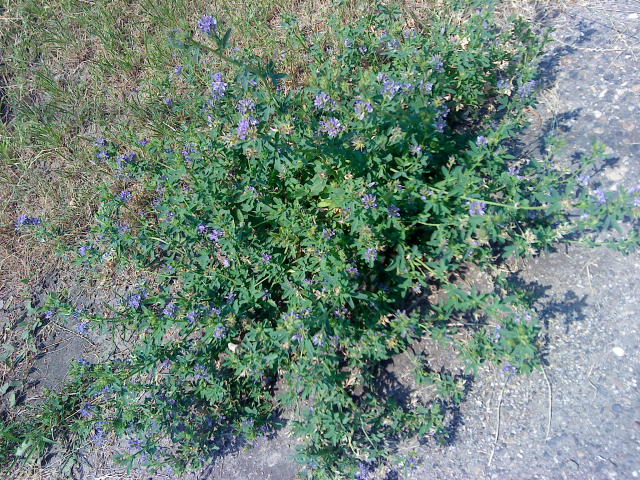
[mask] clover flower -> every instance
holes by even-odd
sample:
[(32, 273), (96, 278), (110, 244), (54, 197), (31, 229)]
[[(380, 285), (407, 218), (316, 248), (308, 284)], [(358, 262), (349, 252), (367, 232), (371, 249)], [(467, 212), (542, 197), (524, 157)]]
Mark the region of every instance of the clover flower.
[(226, 327), (222, 326), (217, 326), (213, 333), (213, 334), (216, 339), (221, 339), (225, 337), (226, 333)]
[(374, 208), (378, 206), (376, 197), (372, 194), (366, 194), (362, 196), (361, 200), (363, 205), (365, 209), (369, 209)]
[(467, 204), (469, 208), (469, 214), (473, 216), (477, 216), (475, 215), (481, 216), (485, 214), (486, 203), (482, 201), (475, 201), (471, 202), (467, 202)]
[(228, 85), (223, 79), (222, 75), (223, 74), (219, 72), (212, 75), (211, 89), (211, 96), (213, 101), (221, 100), (225, 96)]
[(414, 144), (409, 147), (409, 149), (410, 153), (416, 156), (420, 156), (422, 152), (422, 148), (421, 146), (417, 144)]
[(605, 204), (607, 202), (605, 194), (603, 190), (598, 188), (599, 189), (594, 190), (593, 194), (595, 195), (598, 202), (599, 203), (601, 204)]
[(217, 32), (217, 20), (214, 16), (206, 15), (199, 20), (198, 27), (200, 31), (210, 36), (212, 32), (215, 33)]
[(84, 407), (81, 409), (80, 414), (83, 417), (87, 417), (92, 415), (95, 407), (89, 403), (85, 403)]
[(314, 106), (320, 110), (331, 110), (335, 109), (336, 103), (334, 99), (330, 97), (328, 93), (321, 91), (316, 96), (314, 100)]
[(91, 250), (91, 245), (83, 245), (78, 248), (78, 253), (80, 256), (84, 256), (88, 253), (87, 252)]
[(258, 122), (253, 116), (249, 116), (241, 119), (238, 124), (237, 130), (237, 134), (240, 139), (246, 140), (252, 127), (258, 124)]
[(509, 364), (507, 364), (502, 368), (502, 372), (508, 376), (511, 376), (516, 374), (517, 372), (517, 368)]
[(345, 271), (350, 275), (355, 277), (356, 276), (357, 276), (359, 272), (357, 267), (351, 265), (347, 267)]
[(164, 316), (170, 317), (174, 317), (178, 309), (178, 305), (173, 301), (170, 301), (164, 308), (162, 312)]
[(96, 158), (103, 161), (107, 160), (109, 157), (109, 153), (106, 151), (101, 151), (96, 154)]
[(373, 262), (376, 260), (377, 256), (377, 249), (374, 247), (370, 247), (365, 251), (364, 256), (365, 260), (368, 262)]
[(186, 316), (187, 321), (192, 324), (196, 322), (198, 315), (199, 314), (195, 311), (190, 311)]
[(88, 330), (89, 323), (87, 322), (81, 322), (76, 325), (76, 331), (80, 334), (86, 334)]
[(97, 138), (95, 142), (96, 146), (106, 146), (108, 142), (106, 138), (101, 136)]
[(438, 55), (439, 56), (433, 56), (431, 60), (434, 66), (434, 70), (439, 73), (444, 71), (444, 63), (442, 57)]
[(26, 215), (20, 215), (16, 221), (16, 228), (19, 229), (25, 226), (34, 225), (41, 225), (41, 222), (42, 223), (40, 219), (36, 217), (30, 217)]
[(118, 194), (118, 198), (122, 201), (126, 203), (130, 201), (132, 198), (132, 194), (131, 192), (127, 190), (123, 190)]
[(263, 253), (261, 257), (264, 264), (270, 263), (271, 259), (272, 259), (272, 255), (271, 255), (267, 253)]
[(400, 208), (394, 205), (391, 205), (387, 208), (389, 217), (399, 217), (400, 215)]
[(216, 229), (214, 229), (209, 233), (208, 237), (210, 241), (217, 242), (224, 235), (224, 231)]
[(372, 102), (360, 100), (356, 100), (354, 107), (354, 110), (358, 119), (363, 120), (367, 113), (373, 113), (373, 107), (371, 103)]
[(330, 137), (333, 138), (337, 136), (346, 129), (345, 128), (336, 117), (331, 117), (321, 122), (320, 127), (320, 132), (326, 134)]
[(336, 233), (335, 231), (331, 229), (325, 228), (322, 233), (324, 239), (329, 240), (330, 240), (335, 237)]
[(480, 135), (482, 136), (478, 136), (476, 140), (476, 145), (480, 146), (484, 146), (488, 145), (489, 141), (487, 137)]
[(532, 80), (528, 82), (527, 82), (519, 87), (517, 91), (517, 94), (522, 98), (528, 98), (533, 92), (536, 86), (536, 81)]
[(241, 114), (245, 114), (251, 111), (255, 110), (255, 103), (251, 98), (246, 98), (239, 101), (237, 107), (238, 110)]

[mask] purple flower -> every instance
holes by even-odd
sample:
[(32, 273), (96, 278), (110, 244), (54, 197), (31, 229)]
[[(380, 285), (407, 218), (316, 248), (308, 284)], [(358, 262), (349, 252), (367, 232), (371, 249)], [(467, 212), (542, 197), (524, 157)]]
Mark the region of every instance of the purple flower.
[(82, 356), (77, 362), (79, 365), (85, 367), (90, 365), (90, 361), (89, 363), (86, 359), (85, 360)]
[(122, 201), (126, 203), (130, 201), (132, 198), (132, 194), (131, 192), (127, 190), (123, 190), (118, 194), (118, 198)]
[(195, 311), (190, 311), (186, 316), (187, 321), (192, 324), (196, 322), (198, 315), (199, 314)]
[(44, 315), (46, 319), (51, 319), (56, 314), (51, 310), (44, 312)]
[(167, 107), (171, 107), (173, 104), (173, 99), (169, 97), (166, 97), (164, 100), (164, 102)]
[(377, 256), (377, 249), (374, 247), (370, 247), (365, 251), (364, 256), (365, 260), (368, 262), (373, 262), (376, 260)]
[(179, 75), (182, 71), (184, 67), (182, 66), (184, 65), (176, 65), (178, 66), (174, 67), (173, 72), (175, 75)]
[(295, 334), (290, 338), (294, 341), (300, 342), (303, 340), (303, 336), (302, 333), (299, 332)]
[(399, 217), (400, 215), (400, 208), (394, 205), (391, 205), (387, 208), (389, 217)]
[(99, 446), (103, 444), (105, 439), (104, 438), (104, 431), (102, 427), (100, 426), (96, 426), (95, 433), (92, 434), (91, 437), (92, 440), (95, 445)]
[(207, 226), (203, 224), (201, 224), (197, 226), (197, 230), (198, 234), (199, 234), (203, 235), (207, 230)]
[(215, 34), (217, 31), (217, 20), (214, 16), (206, 15), (199, 20), (198, 28), (204, 33), (211, 36), (212, 30)]
[(515, 375), (517, 372), (517, 368), (509, 364), (507, 364), (502, 368), (502, 372), (507, 375), (510, 376)]
[(223, 80), (222, 73), (219, 72), (212, 75), (212, 81), (211, 86), (212, 90), (211, 96), (214, 101), (219, 100), (223, 98), (226, 92), (228, 84)]
[(596, 196), (598, 203), (603, 204), (604, 204), (607, 202), (605, 194), (602, 190), (598, 188), (592, 193)]
[(520, 170), (518, 167), (514, 166), (510, 166), (508, 169), (508, 174), (514, 176), (518, 178), (522, 178), (519, 175)]
[(19, 229), (24, 226), (35, 225), (39, 225), (41, 224), (41, 220), (39, 218), (35, 217), (30, 217), (26, 215), (22, 215), (17, 219), (16, 224), (16, 228)]
[(326, 92), (322, 91), (317, 94), (314, 100), (314, 106), (320, 110), (331, 110), (335, 109), (335, 104), (336, 104), (335, 100), (330, 97)]
[(142, 298), (142, 295), (138, 293), (139, 294), (135, 294), (131, 295), (127, 301), (127, 305), (131, 308), (134, 309), (138, 309), (140, 306)]
[(322, 334), (318, 333), (312, 337), (312, 343), (316, 346), (324, 346), (325, 342), (323, 337)]
[(213, 334), (216, 339), (221, 339), (225, 337), (226, 333), (226, 327), (222, 326), (217, 326), (213, 333)]
[(420, 156), (422, 153), (422, 148), (421, 146), (417, 144), (412, 144), (409, 149), (410, 153), (416, 156)]
[(363, 462), (360, 462), (359, 465), (360, 472), (356, 473), (355, 479), (358, 480), (370, 480), (369, 474), (373, 472), (373, 471), (369, 465)]
[(226, 298), (226, 302), (228, 303), (232, 303), (235, 299), (237, 296), (237, 292), (231, 292)]
[(588, 186), (589, 183), (591, 179), (591, 175), (583, 174), (582, 174), (577, 177), (577, 178), (581, 185), (585, 187)]
[(81, 256), (85, 256), (90, 249), (91, 251), (91, 245), (83, 245), (78, 248), (78, 254)]
[(356, 100), (354, 107), (355, 112), (358, 119), (363, 120), (367, 113), (373, 113), (373, 107), (371, 103), (372, 102), (360, 100)]
[(206, 367), (203, 365), (199, 364), (194, 367), (194, 372), (195, 372), (194, 376), (194, 380), (205, 379), (207, 376), (206, 371)]
[(489, 141), (489, 139), (485, 136), (478, 136), (476, 140), (476, 145), (481, 146), (483, 146), (488, 145)]
[(426, 95), (431, 93), (433, 89), (433, 83), (427, 82), (420, 80), (418, 84), (418, 87), (421, 93)]
[(250, 129), (254, 126), (258, 124), (258, 122), (253, 116), (249, 116), (243, 118), (239, 121), (237, 129), (237, 133), (238, 137), (242, 140), (246, 140), (249, 134)]
[(130, 450), (140, 449), (142, 446), (142, 441), (138, 438), (133, 438), (129, 439), (129, 446)]
[(272, 255), (271, 255), (267, 253), (263, 253), (261, 258), (262, 258), (263, 263), (267, 264), (268, 262), (269, 264), (272, 258)]
[(438, 116), (434, 125), (435, 127), (437, 132), (442, 133), (443, 133), (446, 126), (447, 126), (446, 122), (442, 116)]
[(211, 314), (214, 315), (219, 316), (221, 314), (222, 310), (220, 308), (216, 307), (212, 307), (210, 311)]
[(485, 214), (486, 203), (482, 201), (476, 201), (472, 202), (466, 202), (469, 207), (469, 214), (473, 216), (477, 215), (481, 216)]
[(332, 117), (325, 120), (320, 123), (320, 132), (328, 135), (329, 137), (334, 138), (338, 135), (345, 130), (345, 128), (336, 117)]
[(80, 410), (80, 415), (83, 417), (87, 417), (92, 415), (95, 407), (89, 403), (85, 403), (85, 404), (81, 411)]
[(238, 110), (241, 114), (245, 114), (251, 111), (255, 110), (255, 103), (251, 98), (246, 98), (239, 101), (237, 107)]
[(353, 46), (353, 42), (352, 39), (348, 38), (346, 39), (345, 39), (343, 43), (344, 43), (344, 47), (349, 48), (351, 48)]
[(377, 200), (375, 196), (375, 195), (370, 194), (366, 194), (362, 196), (361, 200), (363, 205), (365, 209), (369, 209), (377, 207)]
[(144, 146), (148, 144), (149, 143), (149, 139), (147, 138), (143, 138), (138, 140), (138, 143), (140, 146)]
[(95, 143), (97, 147), (98, 146), (106, 146), (108, 142), (106, 138), (101, 136), (97, 138)]
[(96, 158), (100, 159), (98, 160), (106, 161), (109, 157), (109, 153), (105, 151), (101, 151), (96, 154)]
[(334, 230), (325, 228), (322, 234), (324, 239), (329, 240), (330, 240), (335, 237), (336, 233)]
[(86, 334), (88, 330), (88, 327), (89, 323), (87, 322), (81, 322), (76, 325), (76, 329), (78, 333), (82, 334)]
[(224, 234), (223, 230), (214, 229), (209, 233), (208, 237), (210, 241), (217, 242)]
[(350, 275), (355, 277), (356, 276), (357, 276), (359, 272), (357, 267), (351, 265), (346, 268), (346, 272)]
[(165, 316), (169, 317), (173, 317), (176, 313), (178, 308), (177, 304), (173, 301), (170, 301), (164, 308), (162, 312)]
[(519, 87), (517, 91), (517, 94), (522, 98), (528, 98), (533, 92), (536, 86), (536, 82), (532, 80), (532, 81), (527, 82)]
[(441, 56), (436, 56), (432, 57), (431, 61), (434, 65), (434, 70), (437, 72), (443, 72), (444, 70), (444, 63)]

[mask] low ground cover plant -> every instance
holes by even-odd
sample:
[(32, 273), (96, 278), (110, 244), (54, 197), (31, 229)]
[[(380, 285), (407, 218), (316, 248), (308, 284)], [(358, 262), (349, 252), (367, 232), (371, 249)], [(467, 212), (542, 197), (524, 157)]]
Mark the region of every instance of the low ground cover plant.
[[(438, 395), (410, 405), (386, 395), (380, 381), (386, 363), (426, 335), (453, 341), (470, 369), (492, 361), (509, 373), (528, 372), (540, 364), (538, 325), (530, 296), (513, 285), (497, 265), (506, 259), (532, 256), (563, 241), (604, 242), (596, 232), (616, 228), (624, 221), (636, 222), (640, 202), (635, 192), (604, 193), (587, 176), (602, 153), (600, 146), (566, 172), (547, 159), (520, 159), (511, 154), (510, 141), (526, 123), (525, 109), (534, 103), (538, 61), (545, 41), (520, 19), (496, 23), (491, 6), (450, 2), (447, 16), (419, 19), (395, 5), (372, 8), (355, 23), (330, 22), (322, 35), (304, 35), (292, 17), (284, 22), (289, 38), (307, 52), (308, 68), (295, 79), (278, 73), (277, 64), (232, 45), (231, 31), (221, 18), (205, 14), (192, 31), (174, 30), (170, 36), (177, 64), (153, 90), (155, 121), (149, 130), (123, 132), (119, 138), (97, 138), (95, 155), (112, 175), (104, 187), (95, 230), (76, 250), (80, 264), (131, 266), (151, 273), (157, 279), (128, 296), (106, 316), (81, 313), (61, 295), (52, 297), (40, 315), (67, 318), (79, 331), (136, 332), (132, 355), (95, 364), (83, 361), (72, 370), (79, 396), (74, 399), (72, 433), (98, 444), (111, 432), (127, 439), (129, 449), (120, 460), (154, 469), (170, 465), (177, 470), (201, 467), (218, 454), (274, 434), (287, 419), (300, 441), (301, 474), (310, 478), (368, 478), (384, 462), (411, 464), (411, 459), (395, 457), (398, 441), (414, 437), (435, 441), (445, 438), (447, 405), (460, 399), (460, 383), (417, 362), (416, 382), (434, 382)], [(493, 274), (490, 288), (465, 288), (456, 280), (472, 265)], [(26, 216), (17, 220), (17, 231), (53, 235), (44, 221)], [(637, 230), (630, 229), (611, 243), (626, 252), (637, 246)], [(467, 334), (457, 337), (451, 319), (467, 318)]]

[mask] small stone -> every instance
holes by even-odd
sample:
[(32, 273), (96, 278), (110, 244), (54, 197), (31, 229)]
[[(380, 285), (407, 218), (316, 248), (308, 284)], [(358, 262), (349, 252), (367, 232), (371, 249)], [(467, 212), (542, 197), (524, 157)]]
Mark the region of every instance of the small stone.
[(623, 129), (627, 131), (631, 131), (635, 129), (636, 127), (634, 123), (630, 122), (623, 122), (622, 125)]
[(625, 352), (624, 351), (621, 347), (613, 347), (612, 350), (613, 354), (619, 357), (620, 357), (624, 356)]
[(623, 411), (623, 407), (619, 404), (613, 404), (611, 408), (611, 410), (615, 413), (620, 413)]
[(596, 110), (592, 112), (595, 118), (598, 119), (602, 117), (603, 113), (600, 111)]
[(639, 14), (637, 13), (630, 13), (627, 18), (633, 20), (635, 20), (639, 18)]

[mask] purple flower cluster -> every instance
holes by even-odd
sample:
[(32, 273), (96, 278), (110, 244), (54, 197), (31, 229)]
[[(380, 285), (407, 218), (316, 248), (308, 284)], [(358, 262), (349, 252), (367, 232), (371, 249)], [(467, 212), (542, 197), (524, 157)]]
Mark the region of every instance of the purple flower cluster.
[(328, 135), (329, 137), (334, 138), (344, 131), (346, 129), (336, 117), (332, 117), (322, 121), (320, 124), (320, 132)]
[(94, 406), (89, 403), (85, 403), (85, 404), (81, 410), (79, 414), (83, 417), (88, 417), (92, 415), (95, 408)]
[(445, 105), (440, 108), (434, 125), (436, 128), (436, 132), (443, 133), (445, 128), (447, 125), (445, 120), (450, 112), (450, 108)]
[(221, 339), (225, 337), (226, 333), (226, 327), (222, 326), (217, 326), (213, 333), (213, 334), (216, 339)]
[(444, 71), (444, 64), (443, 60), (441, 56), (433, 56), (431, 60), (434, 66), (434, 70), (439, 73)]
[(200, 31), (210, 36), (212, 32), (215, 33), (217, 32), (217, 20), (214, 16), (206, 15), (199, 20), (198, 27)]
[(76, 331), (80, 334), (86, 334), (88, 330), (89, 323), (85, 321), (83, 322), (81, 322), (76, 325)]
[(335, 237), (336, 233), (335, 231), (331, 229), (325, 228), (322, 233), (324, 239), (329, 240), (330, 240)]
[(104, 436), (104, 430), (102, 426), (105, 422), (98, 422), (96, 425), (95, 429), (95, 433), (92, 434), (91, 437), (92, 440), (95, 445), (99, 446), (103, 444), (105, 439)]
[(122, 190), (118, 195), (119, 200), (126, 203), (130, 201), (131, 200), (133, 196), (131, 191), (127, 190)]
[(106, 146), (108, 142), (106, 138), (101, 136), (97, 138), (95, 143), (97, 147), (98, 146)]
[(476, 145), (480, 146), (484, 146), (488, 145), (489, 141), (489, 139), (485, 136), (481, 136), (483, 135), (479, 136), (478, 136), (476, 140)]
[(263, 253), (261, 257), (263, 262), (263, 263), (267, 264), (270, 263), (271, 259), (272, 259), (272, 255), (271, 255), (267, 253)]
[(431, 93), (433, 89), (433, 83), (427, 82), (423, 81), (425, 80), (420, 80), (418, 84), (419, 89), (422, 94), (426, 95)]
[(525, 83), (518, 88), (517, 93), (521, 98), (528, 98), (533, 92), (536, 86), (536, 81), (532, 80), (530, 81)]
[(362, 100), (356, 100), (354, 107), (354, 110), (358, 119), (363, 120), (367, 113), (373, 113), (373, 107), (371, 102)]
[(473, 216), (481, 216), (485, 214), (486, 203), (482, 201), (475, 201), (471, 202), (467, 202), (467, 204), (469, 208), (469, 214)]
[(377, 249), (374, 247), (370, 247), (364, 252), (364, 257), (367, 262), (373, 262), (376, 260), (377, 256)]
[(175, 68), (174, 66), (173, 73), (176, 75), (182, 74), (181, 73), (184, 67), (182, 66), (184, 65), (177, 65)]
[(416, 144), (412, 144), (409, 148), (410, 153), (416, 156), (420, 156), (422, 153), (422, 148), (420, 145)]
[(248, 98), (247, 98), (240, 100), (237, 105), (237, 109), (241, 114), (245, 114), (251, 111), (255, 110), (255, 103), (252, 99)]
[(371, 477), (369, 475), (373, 473), (373, 469), (366, 463), (360, 461), (359, 466), (360, 471), (355, 475), (355, 479), (358, 480), (371, 480)]
[(184, 157), (185, 162), (191, 163), (193, 160), (192, 154), (196, 153), (197, 151), (194, 144), (192, 143), (188, 143), (190, 144), (185, 145), (182, 151), (183, 159)]
[(185, 317), (190, 324), (192, 324), (196, 322), (198, 315), (199, 314), (195, 311), (190, 311)]
[(223, 79), (222, 73), (219, 72), (212, 75), (211, 89), (211, 96), (213, 101), (217, 101), (222, 99), (225, 96), (228, 85)]
[(208, 375), (207, 376), (206, 367), (203, 365), (199, 364), (194, 367), (194, 380), (206, 379)]
[(366, 194), (362, 196), (361, 200), (364, 207), (366, 209), (376, 208), (378, 206), (376, 196), (372, 194)]
[(136, 155), (134, 152), (129, 152), (119, 156), (116, 160), (116, 164), (118, 168), (118, 169), (122, 169), (125, 165), (131, 163), (135, 161)]
[(89, 250), (90, 251), (92, 248), (92, 246), (90, 245), (83, 245), (78, 248), (78, 254), (81, 256), (85, 256)]
[(593, 193), (597, 200), (599, 204), (605, 204), (607, 201), (604, 191), (599, 188), (593, 191)]
[(316, 346), (320, 346), (320, 347), (325, 345), (325, 342), (323, 337), (322, 334), (318, 333), (312, 337), (312, 343)]
[(381, 87), (380, 92), (385, 98), (390, 99), (394, 98), (398, 93), (409, 93), (413, 89), (414, 85), (408, 82), (404, 83), (392, 79), (387, 75), (383, 73), (379, 73), (377, 77), (377, 81), (382, 83)]
[(237, 133), (238, 137), (242, 140), (246, 140), (249, 134), (253, 127), (258, 124), (258, 120), (252, 116), (248, 116), (242, 118), (239, 122), (237, 128)]
[(358, 268), (352, 265), (349, 265), (346, 269), (346, 271), (349, 275), (354, 276), (354, 277), (358, 275), (359, 271)]
[(318, 109), (327, 111), (334, 110), (336, 106), (336, 103), (334, 99), (330, 97), (328, 93), (321, 91), (316, 96), (314, 100), (314, 106)]
[(170, 301), (164, 308), (162, 312), (164, 316), (170, 317), (174, 317), (178, 309), (178, 305), (173, 301)]
[(508, 376), (511, 376), (516, 374), (517, 372), (517, 368), (509, 364), (507, 364), (502, 368), (502, 372)]
[(41, 222), (42, 223), (40, 219), (36, 217), (30, 217), (26, 215), (20, 215), (16, 221), (16, 228), (19, 229), (25, 226), (34, 225), (41, 225)]
[(387, 208), (389, 217), (399, 217), (400, 215), (400, 208), (394, 205), (391, 205)]

